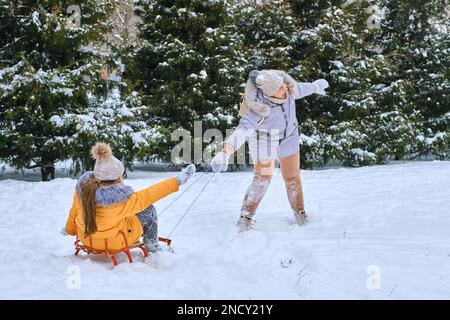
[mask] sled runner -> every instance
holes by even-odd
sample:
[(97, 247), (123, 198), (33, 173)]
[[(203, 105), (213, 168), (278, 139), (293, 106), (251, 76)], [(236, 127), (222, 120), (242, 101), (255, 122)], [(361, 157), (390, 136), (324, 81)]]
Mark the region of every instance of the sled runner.
[[(123, 238), (125, 245), (124, 247), (118, 250), (108, 250), (108, 242), (106, 238), (104, 241), (105, 249), (96, 249), (92, 247), (92, 237), (89, 237), (90, 246), (88, 246), (82, 243), (78, 236), (78, 230), (76, 229), (75, 253), (77, 256), (81, 250), (89, 254), (98, 254), (103, 255), (108, 257), (113, 261), (114, 267), (118, 265), (116, 255), (120, 253), (125, 253), (128, 258), (130, 264), (133, 260), (130, 249), (138, 248), (142, 250), (144, 256), (144, 260), (149, 255), (148, 251), (143, 243), (139, 241), (133, 244), (129, 245), (126, 237), (123, 231), (118, 232)], [(166, 243), (170, 247), (172, 240), (160, 237), (159, 236), (158, 241)]]

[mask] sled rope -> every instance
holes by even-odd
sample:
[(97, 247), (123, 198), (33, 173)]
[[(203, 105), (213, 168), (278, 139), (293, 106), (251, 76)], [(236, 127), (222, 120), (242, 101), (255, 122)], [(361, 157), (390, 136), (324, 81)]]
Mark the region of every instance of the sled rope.
[(205, 171), (195, 180), (187, 187), (186, 186), (185, 190), (181, 193), (160, 212), (157, 216), (159, 217), (173, 204), (188, 190), (199, 180), (205, 175), (205, 173), (209, 172), (209, 170), (208, 170), (206, 171)]
[(196, 197), (189, 206), (183, 215), (172, 229), (167, 237), (170, 238), (170, 237), (181, 222), (185, 217), (194, 204), (200, 196), (215, 175), (217, 173), (214, 173), (203, 187)]

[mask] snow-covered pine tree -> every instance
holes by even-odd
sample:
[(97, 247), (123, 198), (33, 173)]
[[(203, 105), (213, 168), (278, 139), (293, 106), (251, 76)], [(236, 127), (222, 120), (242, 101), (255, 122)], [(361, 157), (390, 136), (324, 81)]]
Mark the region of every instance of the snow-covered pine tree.
[(171, 147), (175, 144), (169, 140), (173, 129), (183, 128), (192, 132), (194, 121), (201, 120), (204, 128), (213, 127), (225, 131), (235, 120), (239, 98), (239, 84), (244, 82), (245, 63), (241, 37), (232, 22), (227, 1), (219, 0), (212, 1), (194, 0), (136, 0), (136, 12), (143, 22), (139, 25), (139, 43), (135, 50), (132, 61), (129, 65), (128, 77), (135, 83), (136, 89), (144, 95), (144, 100), (152, 117), (146, 120), (164, 127), (167, 140), (161, 142), (159, 151), (165, 160), (170, 160)]
[[(407, 147), (417, 131), (418, 113), (404, 113), (400, 107), (405, 101), (402, 81), (394, 82), (393, 77), (397, 69), (396, 65), (392, 64), (381, 54), (381, 50), (373, 40), (380, 33), (379, 28), (374, 26), (372, 19), (381, 19), (381, 17), (367, 16), (373, 14), (372, 6), (359, 8), (358, 1), (344, 7), (345, 12), (351, 10), (356, 16), (356, 27), (349, 50), (344, 50), (344, 63), (334, 61), (334, 69), (330, 73), (330, 77), (334, 84), (337, 91), (336, 105), (340, 107), (335, 119), (336, 123), (329, 128), (330, 137), (327, 144), (333, 159), (339, 159), (347, 165), (365, 165), (373, 163), (382, 163), (392, 159), (399, 159), (405, 157), (408, 152)], [(359, 11), (366, 14), (357, 16)]]
[(328, 95), (324, 97), (314, 95), (298, 101), (298, 114), (301, 130), (301, 152), (304, 166), (322, 165), (332, 160), (342, 161), (345, 165), (367, 165), (376, 161), (375, 154), (368, 149), (370, 137), (366, 134), (365, 129), (361, 124), (361, 120), (373, 111), (373, 99), (365, 91), (371, 82), (353, 70), (357, 69), (365, 69), (373, 64), (380, 64), (377, 60), (370, 57), (366, 48), (371, 46), (371, 34), (367, 24), (370, 14), (368, 10), (369, 3), (362, 1), (316, 1), (304, 2), (300, 6), (293, 1), (296, 23), (300, 26), (299, 35), (293, 50), (293, 60), (297, 62), (291, 66), (290, 73), (299, 81), (310, 81), (320, 78), (326, 78), (330, 83), (330, 87), (327, 91)]
[(236, 25), (244, 36), (246, 53), (250, 66), (255, 69), (277, 69), (286, 70), (290, 69), (295, 62), (293, 59), (293, 47), (298, 37), (298, 25), (293, 17), (292, 7), (289, 1), (281, 0), (259, 1), (261, 0), (234, 0), (232, 8)]
[(147, 107), (142, 103), (140, 95), (135, 91), (129, 92), (127, 85), (122, 79), (123, 66), (118, 59), (110, 59), (109, 68), (114, 67), (115, 71), (105, 79), (108, 87), (107, 95), (96, 95), (91, 92), (87, 93), (87, 105), (83, 113), (66, 113), (62, 116), (54, 115), (49, 119), (56, 128), (72, 127), (76, 130), (65, 142), (71, 146), (71, 158), (73, 162), (73, 170), (75, 174), (81, 171), (93, 168), (94, 163), (89, 152), (91, 146), (97, 141), (106, 141), (112, 146), (115, 156), (123, 162), (128, 169), (136, 158), (144, 161), (155, 160), (158, 151), (155, 147), (159, 141), (165, 139), (157, 126), (150, 126), (143, 120), (148, 112)]
[[(0, 112), (1, 122), (0, 135), (1, 143), (0, 155), (6, 161), (19, 168), (41, 167), (43, 181), (54, 178), (55, 169), (54, 165), (56, 161), (69, 158), (71, 151), (67, 139), (77, 131), (71, 126), (56, 127), (50, 119), (55, 115), (63, 115), (67, 113), (81, 113), (87, 106), (87, 91), (95, 90), (104, 91), (103, 83), (97, 81), (101, 65), (95, 52), (84, 50), (83, 46), (100, 39), (101, 35), (106, 33), (108, 26), (103, 22), (109, 16), (111, 1), (78, 1), (78, 7), (69, 7), (74, 1), (36, 1), (26, 0), (13, 2), (1, 0), (1, 18), (2, 34), (0, 45)], [(77, 17), (81, 12), (81, 22)]]
[[(448, 2), (431, 0), (422, 1), (416, 0), (411, 1), (403, 0), (396, 1), (388, 0), (379, 0), (379, 5), (384, 11), (385, 18), (381, 24), (382, 28), (378, 39), (378, 45), (382, 48), (384, 56), (389, 63), (397, 67), (390, 83), (386, 84), (388, 88), (395, 86), (401, 87), (402, 92), (398, 92), (404, 101), (399, 104), (394, 104), (388, 100), (386, 104), (395, 105), (400, 113), (408, 116), (415, 115), (416, 122), (414, 124), (416, 130), (410, 132), (409, 143), (405, 146), (407, 158), (414, 158), (420, 156), (431, 156), (441, 159), (448, 158), (450, 154), (450, 93), (449, 70), (450, 62), (448, 58), (450, 51), (448, 8)], [(394, 127), (386, 134), (394, 137), (399, 130)], [(395, 98), (395, 91), (390, 96)]]
[(108, 19), (113, 8), (112, 1), (82, 0), (73, 7), (73, 1), (18, 1), (12, 2), (1, 0), (0, 12), (2, 37), (0, 43), (0, 156), (5, 161), (18, 168), (40, 167), (43, 181), (55, 178), (55, 162), (72, 158), (75, 162), (75, 172), (93, 167), (89, 155), (89, 149), (96, 140), (102, 139), (112, 144), (116, 156), (123, 157), (126, 162), (130, 162), (132, 155), (148, 145), (145, 138), (154, 136), (154, 131), (148, 129), (145, 124), (136, 120), (135, 115), (140, 115), (139, 97), (135, 94), (128, 97), (126, 86), (119, 77), (105, 80), (101, 71), (108, 59), (112, 68), (119, 63), (95, 49), (94, 45), (101, 42), (110, 30)]
[(286, 0), (290, 3), (296, 19), (304, 29), (313, 28), (320, 24), (324, 14), (330, 10), (330, 8), (342, 8), (343, 5), (354, 2), (355, 1), (341, 0)]

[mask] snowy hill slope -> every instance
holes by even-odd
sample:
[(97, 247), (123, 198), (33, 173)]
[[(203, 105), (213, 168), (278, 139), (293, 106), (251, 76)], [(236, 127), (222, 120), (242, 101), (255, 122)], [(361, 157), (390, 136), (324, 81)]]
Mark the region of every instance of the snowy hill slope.
[[(235, 227), (243, 194), (252, 176), (250, 172), (216, 174), (173, 235), (175, 253), (161, 252), (144, 262), (139, 251), (134, 252), (135, 263), (129, 264), (121, 254), (119, 266), (113, 270), (111, 262), (101, 257), (73, 256), (73, 237), (64, 237), (59, 232), (65, 223), (76, 181), (68, 178), (58, 179), (48, 183), (8, 180), (0, 181), (0, 298), (27, 299), (108, 299), (319, 299), (323, 298), (360, 299), (450, 299), (450, 162), (408, 162), (401, 164), (350, 169), (346, 168), (302, 172), (306, 204), (312, 220), (304, 227), (294, 225), (280, 173), (277, 172), (256, 216), (255, 230), (240, 235)], [(160, 217), (160, 236), (166, 236), (212, 174), (197, 173), (193, 180), (199, 179), (183, 196)], [(172, 175), (168, 173), (134, 172), (126, 182), (137, 190)], [(80, 269), (80, 290), (70, 290), (66, 284), (73, 270), (72, 264)], [(172, 195), (155, 205), (160, 212), (177, 195)], [(375, 275), (367, 274), (375, 269)]]

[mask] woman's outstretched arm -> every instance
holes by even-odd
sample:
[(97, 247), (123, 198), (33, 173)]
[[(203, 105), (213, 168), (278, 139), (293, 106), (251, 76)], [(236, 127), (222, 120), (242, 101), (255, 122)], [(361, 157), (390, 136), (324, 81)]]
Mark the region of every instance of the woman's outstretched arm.
[(211, 164), (211, 168), (213, 172), (226, 171), (228, 167), (229, 161), (229, 157), (245, 143), (248, 139), (251, 134), (255, 129), (247, 129), (243, 126), (238, 126), (234, 131), (230, 137), (224, 142), (224, 146), (222, 151), (218, 152), (212, 160)]
[(296, 83), (295, 89), (296, 91), (296, 99), (300, 99), (315, 93), (319, 94), (324, 95), (326, 94), (324, 90), (329, 87), (329, 86), (328, 82), (324, 79), (320, 79), (311, 83), (307, 82), (300, 82)]

